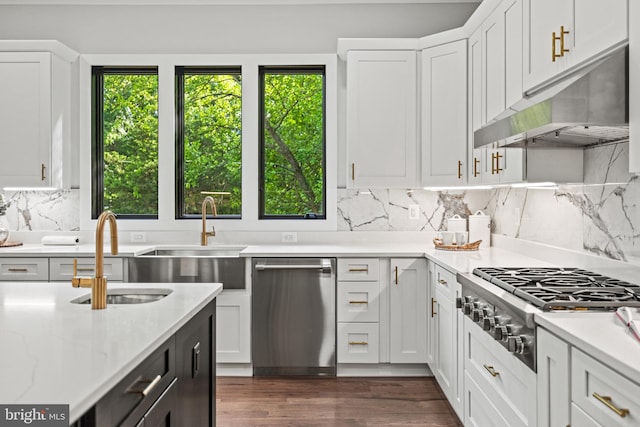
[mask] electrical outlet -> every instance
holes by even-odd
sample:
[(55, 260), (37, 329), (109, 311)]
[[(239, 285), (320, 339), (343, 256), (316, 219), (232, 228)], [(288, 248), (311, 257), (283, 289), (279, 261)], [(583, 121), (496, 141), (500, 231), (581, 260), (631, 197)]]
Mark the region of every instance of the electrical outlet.
[(419, 205), (415, 204), (411, 205), (409, 205), (409, 210), (408, 208), (409, 215), (409, 219), (412, 220), (418, 220), (419, 218), (420, 211), (419, 209)]
[(297, 232), (283, 232), (281, 236), (281, 239), (282, 243), (296, 243), (297, 241)]
[(147, 235), (146, 237), (146, 232), (131, 232), (130, 235), (130, 241), (133, 243), (145, 243), (146, 241)]

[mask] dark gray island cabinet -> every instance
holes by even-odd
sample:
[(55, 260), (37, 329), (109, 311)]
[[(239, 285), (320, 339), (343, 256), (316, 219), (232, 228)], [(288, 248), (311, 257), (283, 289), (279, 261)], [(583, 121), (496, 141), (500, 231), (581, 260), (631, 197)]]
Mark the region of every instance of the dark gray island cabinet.
[(101, 398), (97, 403), (72, 425), (72, 427), (104, 427), (120, 426), (124, 427), (189, 426), (198, 427), (215, 426), (215, 319), (216, 299), (208, 304)]

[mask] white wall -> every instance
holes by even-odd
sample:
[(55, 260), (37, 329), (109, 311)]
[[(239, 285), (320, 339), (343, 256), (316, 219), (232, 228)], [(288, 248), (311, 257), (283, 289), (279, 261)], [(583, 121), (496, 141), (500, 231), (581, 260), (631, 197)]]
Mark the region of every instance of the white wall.
[(424, 4), (387, 5), (383, 4), (363, 5), (240, 6), (64, 6), (10, 5), (0, 6), (0, 39), (57, 39), (81, 53), (336, 53), (336, 38), (343, 37), (419, 37), (457, 27), (463, 24), (477, 6), (477, 2), (452, 4), (431, 3)]

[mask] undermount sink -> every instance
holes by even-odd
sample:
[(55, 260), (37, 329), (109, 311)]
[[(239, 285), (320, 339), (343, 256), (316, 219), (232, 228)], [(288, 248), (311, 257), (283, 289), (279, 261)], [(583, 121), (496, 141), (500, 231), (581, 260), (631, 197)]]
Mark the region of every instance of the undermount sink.
[[(157, 301), (164, 298), (173, 292), (171, 289), (161, 288), (120, 288), (116, 289), (107, 289), (107, 304), (139, 304)], [(71, 300), (72, 303), (79, 304), (91, 304), (91, 294), (87, 294)]]
[(156, 249), (140, 254), (140, 256), (169, 257), (205, 257), (209, 258), (224, 257), (239, 257), (239, 253), (246, 247), (241, 246), (239, 247), (204, 247), (182, 248), (162, 248)]
[(247, 258), (241, 257), (240, 253), (246, 246), (193, 246), (189, 247), (170, 247), (156, 248), (128, 259), (128, 282), (157, 283), (222, 283), (224, 289), (245, 289), (246, 266)]

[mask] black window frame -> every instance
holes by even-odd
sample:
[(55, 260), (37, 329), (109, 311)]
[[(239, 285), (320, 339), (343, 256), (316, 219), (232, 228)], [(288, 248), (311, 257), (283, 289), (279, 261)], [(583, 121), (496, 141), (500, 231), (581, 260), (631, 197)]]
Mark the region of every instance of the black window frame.
[[(174, 169), (175, 177), (175, 201), (174, 212), (176, 220), (188, 219), (201, 219), (203, 214), (187, 214), (183, 212), (184, 202), (184, 78), (185, 74), (193, 75), (198, 74), (238, 74), (242, 75), (242, 66), (175, 66), (175, 90), (174, 94), (175, 102), (175, 165)], [(242, 219), (242, 213), (235, 215), (223, 215), (219, 214), (214, 218), (219, 219), (230, 219), (235, 220)], [(213, 215), (207, 214), (207, 218), (213, 218)]]
[[(264, 65), (258, 67), (259, 85), (259, 116), (258, 120), (259, 128), (259, 147), (258, 196), (258, 220), (327, 220), (327, 143), (326, 138), (327, 116), (326, 106), (327, 102), (327, 84), (326, 65)], [(265, 190), (264, 186), (265, 178), (265, 125), (264, 121), (265, 113), (265, 75), (269, 73), (278, 74), (318, 74), (322, 76), (322, 89), (323, 93), (322, 100), (322, 163), (323, 176), (322, 179), (323, 184), (322, 205), (323, 212), (322, 215), (314, 214), (292, 215), (294, 214), (282, 215), (269, 215), (265, 214)]]
[[(104, 75), (116, 74), (147, 75), (154, 75), (158, 76), (158, 66), (92, 66), (91, 71), (92, 76), (91, 81), (91, 158), (91, 171), (92, 175), (91, 192), (91, 219), (97, 219), (104, 209), (104, 137), (103, 130), (104, 122), (103, 118), (104, 106), (103, 90), (104, 86)], [(139, 219), (143, 220), (154, 219), (158, 219), (158, 214), (117, 214), (118, 219)]]

